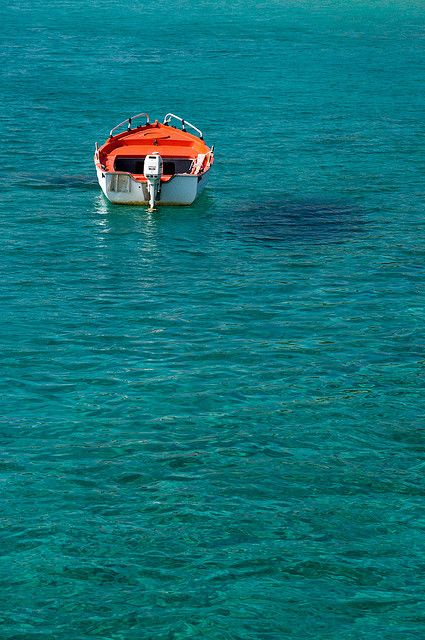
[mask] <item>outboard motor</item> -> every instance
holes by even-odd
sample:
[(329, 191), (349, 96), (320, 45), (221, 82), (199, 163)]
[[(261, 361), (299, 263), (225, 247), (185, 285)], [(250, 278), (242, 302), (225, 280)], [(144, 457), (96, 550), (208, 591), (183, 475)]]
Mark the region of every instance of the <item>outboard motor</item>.
[(154, 153), (145, 157), (144, 166), (144, 176), (147, 180), (148, 191), (149, 195), (149, 207), (148, 211), (154, 211), (155, 202), (159, 193), (161, 184), (161, 177), (163, 173), (163, 163), (162, 158), (158, 152), (154, 152)]

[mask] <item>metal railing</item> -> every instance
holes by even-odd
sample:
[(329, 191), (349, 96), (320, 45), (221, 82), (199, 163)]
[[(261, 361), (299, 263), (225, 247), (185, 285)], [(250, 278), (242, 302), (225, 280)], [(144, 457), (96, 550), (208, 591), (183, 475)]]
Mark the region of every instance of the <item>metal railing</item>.
[[(145, 125), (150, 123), (149, 116), (147, 113), (141, 113), (136, 115), (135, 115), (123, 121), (114, 127), (110, 132), (109, 137), (113, 137), (113, 133), (118, 129), (124, 125), (127, 124), (127, 130), (131, 129), (132, 122), (136, 119), (142, 117), (146, 117), (146, 121)], [(140, 126), (144, 126), (142, 125), (137, 125)]]
[(202, 131), (192, 124), (191, 123), (176, 115), (171, 113), (168, 113), (164, 118), (163, 124), (168, 126), (170, 122), (173, 118), (181, 122), (183, 131), (186, 131), (186, 126), (190, 127), (192, 129), (198, 133), (200, 138), (203, 140), (203, 135)]

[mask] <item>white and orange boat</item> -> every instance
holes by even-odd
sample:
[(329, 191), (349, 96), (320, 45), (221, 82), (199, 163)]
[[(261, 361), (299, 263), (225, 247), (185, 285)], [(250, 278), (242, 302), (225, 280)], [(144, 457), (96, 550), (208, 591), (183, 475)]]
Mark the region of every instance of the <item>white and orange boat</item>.
[[(156, 205), (190, 205), (202, 190), (207, 182), (209, 171), (214, 161), (214, 147), (208, 147), (204, 141), (202, 132), (195, 126), (176, 115), (168, 113), (161, 124), (157, 119), (151, 124), (148, 114), (143, 113), (131, 117), (119, 124), (111, 130), (108, 139), (100, 148), (96, 142), (94, 159), (99, 183), (104, 194), (112, 203), (141, 205), (146, 203), (152, 211)], [(134, 126), (134, 121), (141, 118), (145, 120), (140, 126)], [(175, 127), (171, 122), (179, 122), (180, 128)], [(197, 135), (188, 132), (187, 128), (193, 130)], [(125, 131), (119, 131), (125, 126)]]

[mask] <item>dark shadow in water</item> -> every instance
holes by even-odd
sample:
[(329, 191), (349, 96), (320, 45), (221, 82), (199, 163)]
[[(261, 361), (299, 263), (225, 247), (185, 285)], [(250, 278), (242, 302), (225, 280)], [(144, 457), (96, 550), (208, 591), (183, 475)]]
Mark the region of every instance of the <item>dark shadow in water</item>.
[(365, 213), (361, 208), (352, 204), (314, 199), (293, 199), (282, 197), (282, 199), (263, 202), (248, 202), (235, 208), (229, 222), (228, 232), (245, 240), (273, 245), (277, 243), (296, 242), (306, 242), (313, 244), (339, 243), (349, 240), (353, 235), (363, 232), (367, 223)]
[(95, 175), (91, 175), (83, 174), (79, 175), (53, 174), (48, 173), (44, 174), (31, 174), (22, 172), (14, 175), (15, 184), (19, 186), (23, 186), (27, 188), (39, 190), (46, 190), (72, 188), (84, 190), (98, 188), (98, 183)]

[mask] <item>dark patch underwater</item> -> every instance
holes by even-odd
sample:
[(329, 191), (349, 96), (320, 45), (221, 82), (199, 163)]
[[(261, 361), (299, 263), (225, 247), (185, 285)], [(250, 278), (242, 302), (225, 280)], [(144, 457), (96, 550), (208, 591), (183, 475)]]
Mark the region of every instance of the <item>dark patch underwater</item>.
[(255, 202), (248, 202), (236, 208), (230, 222), (229, 233), (238, 235), (244, 240), (274, 245), (279, 243), (294, 242), (308, 242), (312, 244), (321, 244), (338, 243), (350, 240), (353, 235), (364, 232), (367, 224), (365, 212), (359, 207), (352, 204), (333, 201), (306, 199), (307, 200), (288, 199), (282, 198), (261, 203)]

